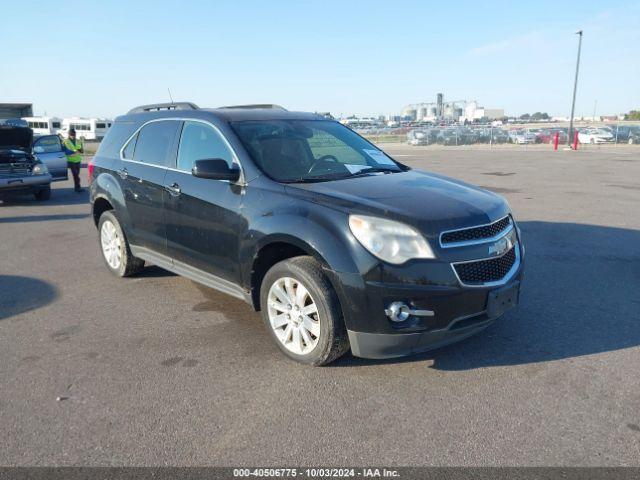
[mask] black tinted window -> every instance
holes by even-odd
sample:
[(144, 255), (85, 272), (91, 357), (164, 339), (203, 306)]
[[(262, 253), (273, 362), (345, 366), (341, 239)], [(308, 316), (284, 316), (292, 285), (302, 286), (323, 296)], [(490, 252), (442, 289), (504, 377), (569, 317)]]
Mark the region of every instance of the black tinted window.
[(138, 135), (136, 135), (129, 141), (123, 150), (123, 158), (126, 159), (133, 159), (134, 152)]
[(196, 160), (209, 159), (217, 158), (226, 160), (230, 165), (233, 163), (233, 155), (224, 140), (218, 132), (209, 125), (199, 122), (193, 122), (187, 121), (184, 125), (181, 138), (178, 155), (177, 168), (186, 171), (191, 171), (193, 165)]
[(169, 166), (170, 151), (180, 122), (174, 121), (159, 121), (148, 124), (140, 130), (136, 144), (134, 154), (134, 160), (145, 163), (162, 166)]
[(124, 143), (135, 130), (138, 126), (132, 122), (117, 122), (108, 130), (106, 135), (100, 144), (98, 151), (96, 155), (113, 158), (119, 158), (119, 152)]

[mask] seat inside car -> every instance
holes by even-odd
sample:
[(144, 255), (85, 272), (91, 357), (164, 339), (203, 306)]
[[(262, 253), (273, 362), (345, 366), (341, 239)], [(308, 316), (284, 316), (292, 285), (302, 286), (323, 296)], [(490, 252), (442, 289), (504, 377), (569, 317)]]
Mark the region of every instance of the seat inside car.
[(259, 137), (260, 154), (262, 166), (270, 175), (276, 178), (291, 178), (306, 173), (304, 166), (304, 159), (301, 155), (304, 150), (299, 144), (303, 139), (275, 136)]

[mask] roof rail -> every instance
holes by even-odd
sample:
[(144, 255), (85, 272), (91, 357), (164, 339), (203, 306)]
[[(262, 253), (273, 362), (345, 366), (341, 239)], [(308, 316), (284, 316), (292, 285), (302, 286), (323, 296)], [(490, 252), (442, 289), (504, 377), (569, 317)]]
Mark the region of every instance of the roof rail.
[(130, 110), (128, 114), (140, 113), (153, 111), (170, 110), (196, 110), (200, 108), (193, 103), (189, 102), (171, 102), (169, 103), (161, 103), (144, 105), (138, 106)]
[(237, 105), (217, 107), (223, 109), (273, 109), (287, 111), (284, 107), (276, 104), (250, 104), (246, 105)]

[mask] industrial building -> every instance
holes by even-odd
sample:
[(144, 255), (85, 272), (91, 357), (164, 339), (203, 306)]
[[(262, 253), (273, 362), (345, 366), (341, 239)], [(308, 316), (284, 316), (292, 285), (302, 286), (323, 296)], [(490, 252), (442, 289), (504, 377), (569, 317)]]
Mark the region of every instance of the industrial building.
[(469, 122), (477, 121), (483, 118), (490, 120), (501, 119), (504, 115), (504, 110), (494, 108), (490, 109), (479, 105), (477, 101), (457, 100), (445, 101), (444, 94), (438, 92), (435, 102), (427, 102), (415, 104), (411, 104), (404, 107), (401, 114), (404, 119), (412, 121), (437, 123), (438, 122), (464, 122), (465, 120)]

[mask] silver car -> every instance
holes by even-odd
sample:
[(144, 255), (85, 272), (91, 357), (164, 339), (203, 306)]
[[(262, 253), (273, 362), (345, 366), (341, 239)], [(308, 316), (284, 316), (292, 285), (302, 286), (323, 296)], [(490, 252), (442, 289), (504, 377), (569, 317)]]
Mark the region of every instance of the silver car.
[(57, 135), (46, 135), (35, 138), (33, 146), (33, 152), (41, 162), (47, 166), (52, 177), (52, 181), (60, 181), (68, 179), (67, 162), (66, 156), (63, 149), (60, 137)]

